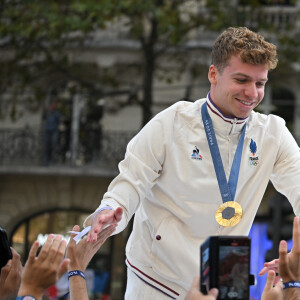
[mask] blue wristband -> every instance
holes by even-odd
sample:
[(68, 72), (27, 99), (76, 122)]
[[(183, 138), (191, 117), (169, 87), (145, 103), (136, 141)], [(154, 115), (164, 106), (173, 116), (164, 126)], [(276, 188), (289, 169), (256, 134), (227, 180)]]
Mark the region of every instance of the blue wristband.
[(78, 270), (74, 270), (69, 272), (68, 273), (68, 279), (73, 276), (80, 276), (85, 279), (85, 275), (82, 271)]
[(291, 281), (283, 283), (283, 289), (290, 288), (300, 288), (300, 282), (296, 281)]
[(16, 300), (38, 300), (36, 298), (30, 295), (26, 295), (24, 296), (20, 296), (16, 297)]

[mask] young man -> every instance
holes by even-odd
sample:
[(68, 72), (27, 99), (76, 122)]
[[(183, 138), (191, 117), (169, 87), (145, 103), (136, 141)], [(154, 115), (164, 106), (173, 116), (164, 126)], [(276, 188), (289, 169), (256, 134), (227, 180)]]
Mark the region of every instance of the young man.
[(268, 79), (268, 71), (277, 66), (276, 47), (265, 41), (262, 36), (245, 28), (229, 28), (220, 35), (213, 46), (212, 61), (208, 75), (211, 87), (207, 97), (193, 102), (179, 102), (158, 114), (137, 134), (128, 145), (125, 158), (119, 165), (120, 173), (112, 182), (97, 211), (85, 221), (85, 225), (92, 225), (88, 238), (92, 242), (96, 240), (96, 234), (109, 224), (118, 223), (117, 233), (125, 228), (131, 217), (135, 214), (134, 226), (126, 248), (128, 272), (128, 281), (125, 299), (184, 299), (194, 277), (199, 274), (199, 247), (206, 237), (213, 235), (247, 235), (270, 179), (277, 190), (287, 196), (293, 206), (296, 214), (300, 213), (299, 201), (300, 195), (300, 155), (298, 146), (281, 118), (273, 115), (268, 116), (252, 111), (263, 99), (265, 85)]

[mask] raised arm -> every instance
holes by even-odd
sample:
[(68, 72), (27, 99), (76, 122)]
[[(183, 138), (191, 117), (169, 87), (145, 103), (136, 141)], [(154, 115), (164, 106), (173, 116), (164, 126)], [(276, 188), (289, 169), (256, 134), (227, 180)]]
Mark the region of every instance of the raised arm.
[(290, 253), (287, 252), (287, 245), (286, 241), (281, 241), (279, 247), (279, 274), (283, 281), (284, 295), (284, 299), (289, 300), (300, 300), (300, 222), (299, 217), (295, 217), (293, 227), (293, 247)]
[[(88, 243), (86, 238), (82, 239), (76, 244), (75, 240), (73, 239), (75, 235), (74, 233), (71, 234), (71, 238), (68, 245), (66, 253), (66, 257), (70, 259), (70, 263), (68, 267), (69, 286), (70, 292), (70, 300), (88, 300), (88, 295), (86, 285), (85, 277), (84, 273), (90, 261), (106, 240), (115, 230), (116, 224), (111, 225), (98, 233), (96, 241), (93, 243)], [(78, 225), (73, 227), (73, 231), (78, 232), (80, 229)]]
[(23, 270), (20, 289), (19, 288), (18, 296), (23, 296), (30, 295), (34, 297), (38, 300), (41, 300), (44, 290), (56, 283), (59, 278), (66, 272), (69, 260), (64, 258), (66, 247), (66, 242), (61, 236), (49, 235), (38, 256), (36, 256), (39, 245), (38, 241), (34, 242), (30, 250), (28, 259)]
[(12, 255), (12, 259), (8, 261), (8, 263), (1, 269), (0, 284), (0, 300), (4, 299), (8, 297), (16, 297), (20, 286), (21, 281), (22, 265), (20, 260), (20, 256), (11, 246)]

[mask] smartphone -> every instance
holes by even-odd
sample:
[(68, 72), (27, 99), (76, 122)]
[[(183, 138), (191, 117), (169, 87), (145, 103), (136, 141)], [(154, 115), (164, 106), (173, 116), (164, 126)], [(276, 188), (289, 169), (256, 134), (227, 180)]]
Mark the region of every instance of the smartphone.
[(250, 263), (251, 239), (246, 236), (211, 236), (201, 245), (200, 252), (201, 265), (200, 269), (201, 285), (201, 292), (205, 294), (213, 287), (217, 288), (219, 291), (218, 299), (227, 300), (232, 299), (249, 300), (249, 287), (252, 283), (250, 281)]
[(11, 259), (12, 259), (12, 254), (9, 243), (6, 231), (1, 226), (0, 228), (0, 271), (1, 273), (1, 268), (6, 265), (8, 260)]

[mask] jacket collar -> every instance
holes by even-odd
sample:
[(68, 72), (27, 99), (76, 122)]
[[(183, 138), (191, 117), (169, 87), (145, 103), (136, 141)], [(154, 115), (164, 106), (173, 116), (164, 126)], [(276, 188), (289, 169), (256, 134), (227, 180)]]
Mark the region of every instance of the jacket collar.
[(208, 93), (206, 101), (207, 101), (207, 104), (208, 112), (210, 116), (215, 130), (223, 132), (226, 134), (230, 134), (240, 132), (246, 123), (248, 119), (248, 117), (244, 119), (235, 118), (229, 117), (224, 115), (214, 103), (210, 96), (210, 93)]

